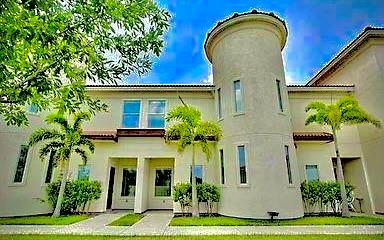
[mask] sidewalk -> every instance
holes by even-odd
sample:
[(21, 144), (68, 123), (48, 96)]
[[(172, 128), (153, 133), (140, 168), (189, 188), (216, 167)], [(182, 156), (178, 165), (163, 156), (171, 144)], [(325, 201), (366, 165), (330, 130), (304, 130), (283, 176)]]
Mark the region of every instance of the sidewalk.
[(48, 226), (26, 225), (0, 225), (0, 234), (58, 234), (87, 235), (102, 235), (125, 236), (144, 235), (148, 236), (153, 235), (166, 235), (170, 236), (181, 235), (247, 235), (258, 234), (271, 235), (275, 234), (282, 235), (326, 234), (384, 234), (384, 225), (359, 225), (337, 226), (208, 226), (195, 226), (187, 227), (167, 226), (172, 218), (172, 212), (160, 211), (146, 212), (145, 217), (132, 226), (107, 226), (108, 224), (126, 214), (128, 212), (106, 213), (71, 225), (63, 226)]

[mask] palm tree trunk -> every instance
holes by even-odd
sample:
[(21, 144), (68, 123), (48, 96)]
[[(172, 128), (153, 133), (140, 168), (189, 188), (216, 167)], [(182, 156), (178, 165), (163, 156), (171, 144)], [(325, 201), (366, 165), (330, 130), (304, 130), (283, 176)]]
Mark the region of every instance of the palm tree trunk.
[(195, 145), (196, 144), (192, 143), (192, 162), (191, 169), (192, 187), (192, 216), (198, 217), (199, 216), (198, 203), (197, 195), (196, 180), (194, 169), (195, 165)]
[(59, 217), (60, 215), (62, 202), (63, 202), (65, 188), (67, 179), (69, 165), (67, 160), (66, 162), (65, 160), (64, 165), (62, 171), (62, 176), (61, 183), (58, 196), (57, 201), (52, 217)]
[(339, 150), (336, 133), (335, 129), (332, 128), (332, 130), (334, 138), (334, 143), (337, 160), (337, 178), (340, 185), (341, 197), (342, 201), (341, 205), (342, 209), (342, 217), (348, 217), (350, 216), (348, 206), (346, 191), (345, 184), (344, 176), (343, 171), (341, 160)]

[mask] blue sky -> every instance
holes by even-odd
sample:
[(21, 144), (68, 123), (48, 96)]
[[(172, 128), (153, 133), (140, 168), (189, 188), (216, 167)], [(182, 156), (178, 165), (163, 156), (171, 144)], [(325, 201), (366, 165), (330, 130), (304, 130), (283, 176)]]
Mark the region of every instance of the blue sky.
[(283, 53), (287, 83), (304, 83), (313, 75), (348, 43), (352, 40), (367, 26), (384, 26), (384, 0), (343, 0), (338, 1), (326, 0), (302, 0), (298, 1), (280, 0), (261, 0), (257, 1), (233, 0), (161, 0), (160, 5), (168, 9), (172, 13), (171, 27), (165, 38), (165, 47), (161, 56), (154, 60), (153, 70), (139, 80), (129, 80), (130, 83), (176, 83), (204, 83), (210, 78), (210, 64), (206, 58), (203, 49), (203, 45), (207, 32), (215, 25), (217, 21), (222, 20), (236, 12), (244, 12), (254, 9), (269, 12), (274, 12), (286, 21), (289, 31), (288, 41)]

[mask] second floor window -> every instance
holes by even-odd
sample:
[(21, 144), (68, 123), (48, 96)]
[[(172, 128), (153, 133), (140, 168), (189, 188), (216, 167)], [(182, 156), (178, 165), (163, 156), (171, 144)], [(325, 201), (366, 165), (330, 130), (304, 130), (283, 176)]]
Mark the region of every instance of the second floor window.
[(280, 80), (276, 80), (277, 93), (278, 97), (278, 102), (280, 111), (283, 112), (283, 105), (281, 91), (281, 82)]
[(139, 127), (140, 119), (141, 105), (141, 101), (139, 100), (125, 100), (123, 104), (123, 114), (122, 127), (127, 128), (137, 128)]
[(149, 108), (148, 113), (148, 128), (164, 128), (165, 123), (164, 119), (165, 115), (165, 100), (150, 100), (148, 103)]
[(218, 109), (218, 117), (220, 120), (223, 116), (222, 115), (222, 103), (221, 94), (221, 90), (219, 87), (217, 90), (217, 99), (218, 107), (217, 105)]
[(243, 101), (242, 92), (242, 88), (240, 80), (237, 80), (233, 82), (234, 84), (233, 88), (234, 90), (234, 98), (235, 102), (234, 103), (235, 113), (242, 113), (243, 111)]

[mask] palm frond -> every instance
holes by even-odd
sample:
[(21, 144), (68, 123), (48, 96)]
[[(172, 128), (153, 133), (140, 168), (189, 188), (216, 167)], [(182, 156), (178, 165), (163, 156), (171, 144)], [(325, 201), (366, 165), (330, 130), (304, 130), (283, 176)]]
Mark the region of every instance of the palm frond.
[(205, 155), (208, 162), (211, 157), (211, 152), (209, 147), (209, 143), (206, 141), (199, 141), (198, 144), (201, 148), (202, 151)]
[(81, 130), (81, 126), (84, 121), (88, 121), (90, 119), (90, 115), (89, 113), (81, 112), (76, 114), (75, 113), (74, 119), (73, 128), (76, 132), (77, 131)]
[(195, 127), (199, 122), (201, 119), (201, 114), (199, 110), (195, 107), (190, 105), (179, 105), (174, 108), (169, 112), (167, 113), (166, 118), (165, 118), (167, 122), (184, 122), (191, 126), (191, 127)]
[(93, 152), (94, 154), (95, 147), (94, 143), (89, 139), (84, 136), (81, 136), (77, 144), (81, 146), (82, 145), (88, 147), (88, 148), (92, 154)]
[(74, 151), (80, 156), (82, 160), (84, 165), (87, 164), (88, 159), (88, 155), (85, 150), (79, 148), (75, 148)]
[(196, 136), (195, 140), (197, 140), (202, 139), (202, 140), (206, 139), (212, 141), (218, 141), (220, 140), (222, 136), (222, 132), (221, 128), (218, 123), (211, 121), (203, 121), (197, 126), (196, 131)]
[(55, 123), (61, 126), (61, 127), (64, 131), (69, 128), (69, 125), (67, 120), (63, 114), (59, 113), (53, 113), (49, 115), (48, 115), (45, 120), (48, 123)]
[(62, 142), (54, 141), (49, 143), (48, 143), (43, 146), (39, 151), (39, 157), (42, 161), (45, 160), (45, 156), (46, 157), (53, 151), (58, 151), (56, 150), (63, 146)]
[(305, 109), (306, 112), (313, 110), (318, 111), (318, 112), (321, 111), (325, 111), (327, 107), (326, 104), (325, 104), (321, 102), (313, 102), (309, 104), (308, 104)]
[(57, 140), (62, 138), (64, 136), (60, 132), (54, 129), (47, 129), (44, 128), (36, 130), (34, 133), (33, 132), (29, 139), (29, 146), (31, 146), (43, 141), (48, 140)]

